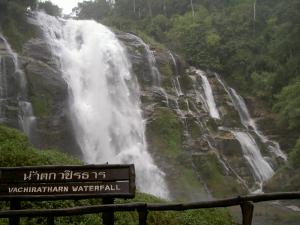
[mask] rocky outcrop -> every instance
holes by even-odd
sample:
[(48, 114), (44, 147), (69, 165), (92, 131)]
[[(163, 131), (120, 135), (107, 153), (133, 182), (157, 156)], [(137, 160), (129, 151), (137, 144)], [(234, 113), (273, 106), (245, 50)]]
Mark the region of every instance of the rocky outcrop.
[(71, 113), (69, 112), (68, 101), (68, 89), (67, 85), (63, 79), (60, 71), (59, 64), (53, 56), (43, 37), (32, 39), (25, 44), (23, 49), (22, 60), (23, 68), (26, 75), (28, 86), (28, 96), (33, 107), (34, 113), (37, 119), (36, 126), (36, 136), (33, 140), (33, 143), (40, 148), (57, 148), (75, 155), (80, 155), (80, 150), (76, 142), (71, 121)]
[(20, 84), (21, 77), (19, 72), (17, 69), (15, 54), (11, 51), (10, 47), (4, 38), (3, 39), (0, 33), (0, 122), (10, 127), (19, 128), (19, 123), (18, 114), (19, 116), (18, 100), (20, 96), (21, 89)]

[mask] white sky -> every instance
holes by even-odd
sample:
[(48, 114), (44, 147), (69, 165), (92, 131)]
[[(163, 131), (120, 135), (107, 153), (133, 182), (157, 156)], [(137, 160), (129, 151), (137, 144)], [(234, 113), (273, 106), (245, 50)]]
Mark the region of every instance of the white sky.
[(63, 9), (63, 13), (66, 14), (68, 14), (72, 12), (72, 8), (76, 7), (78, 2), (81, 2), (85, 0), (49, 0), (53, 3), (57, 5), (61, 8)]

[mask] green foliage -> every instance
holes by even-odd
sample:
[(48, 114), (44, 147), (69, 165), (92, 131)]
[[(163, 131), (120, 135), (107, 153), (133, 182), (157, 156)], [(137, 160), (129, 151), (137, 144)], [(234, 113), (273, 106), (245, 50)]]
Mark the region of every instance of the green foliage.
[(300, 138), (298, 138), (298, 139), (295, 146), (289, 156), (289, 161), (292, 167), (296, 169), (300, 169)]
[(209, 153), (211, 154), (207, 154), (198, 156), (194, 156), (193, 159), (195, 165), (203, 178), (206, 182), (209, 189), (214, 191), (213, 192), (214, 196), (218, 196), (223, 197), (225, 192), (227, 195), (231, 195), (237, 193), (241, 193), (241, 190), (238, 189), (239, 185), (237, 184), (236, 180), (231, 177), (225, 175), (223, 169), (223, 165), (221, 165), (219, 160), (215, 154), (213, 153)]
[(55, 164), (60, 165), (76, 164), (80, 164), (80, 161), (70, 156), (54, 150), (37, 150), (30, 146), (28, 139), (25, 135), (19, 133), (19, 131), (1, 126), (0, 127), (0, 167), (5, 167), (39, 165), (51, 165)]
[(10, 1), (0, 1), (0, 33), (3, 33), (8, 40), (12, 47), (14, 49), (18, 52), (22, 52), (23, 45), (25, 42), (35, 35), (35, 27), (27, 23), (25, 12), (27, 7), (31, 7), (34, 8), (36, 4), (35, 0), (20, 1), (16, 0)]
[[(168, 76), (170, 77), (173, 73), (171, 66), (169, 63), (161, 63), (159, 66), (159, 70), (163, 75)], [(166, 87), (164, 86), (168, 85), (170, 84), (168, 84), (162, 86)]]
[(171, 155), (176, 155), (180, 153), (181, 151), (182, 142), (181, 135), (181, 124), (178, 120), (176, 116), (170, 109), (164, 108), (160, 108), (160, 109), (156, 111), (155, 120), (150, 123), (148, 128), (147, 131), (155, 143), (153, 144), (156, 146), (161, 149), (164, 149), (164, 151)]
[(266, 190), (270, 192), (273, 191), (296, 191), (300, 190), (300, 173), (294, 171), (299, 171), (300, 167), (300, 138), (298, 138), (298, 139), (295, 146), (290, 153), (288, 157), (289, 160), (287, 165), (286, 165), (279, 169), (275, 175), (268, 181), (265, 187)]
[(47, 1), (43, 2), (39, 2), (38, 7), (39, 10), (43, 10), (44, 11), (48, 14), (54, 16), (60, 16), (62, 11), (57, 5), (52, 4), (52, 2), (50, 1)]
[(53, 102), (52, 104), (52, 99), (46, 95), (42, 95), (42, 97), (41, 94), (38, 96), (34, 95), (30, 97), (30, 100), (32, 104), (34, 111), (35, 115), (39, 117), (39, 118), (47, 116), (51, 113)]
[(287, 86), (285, 86), (277, 97), (278, 101), (275, 105), (275, 109), (278, 110), (281, 116), (282, 120), (286, 121), (289, 129), (298, 130), (299, 133), (300, 129), (300, 80), (299, 80), (295, 82), (294, 82)]
[(153, 38), (146, 33), (142, 31), (138, 30), (135, 30), (134, 34), (135, 32), (143, 41), (151, 46), (151, 48), (155, 49), (156, 50), (166, 50), (166, 47), (162, 44), (158, 42)]
[(100, 0), (96, 0), (98, 1), (90, 2), (86, 1), (79, 3), (78, 2), (78, 7), (74, 9), (79, 19), (93, 19), (98, 21), (111, 14), (111, 6), (109, 2), (110, 1)]

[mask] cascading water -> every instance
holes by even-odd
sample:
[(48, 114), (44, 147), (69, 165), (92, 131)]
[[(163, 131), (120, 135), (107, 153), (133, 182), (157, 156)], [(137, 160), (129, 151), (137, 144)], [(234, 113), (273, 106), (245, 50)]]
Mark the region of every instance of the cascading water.
[(132, 34), (127, 34), (129, 35), (136, 40), (141, 45), (142, 45), (145, 50), (149, 67), (152, 79), (152, 84), (155, 88), (155, 92), (156, 92), (160, 95), (164, 96), (167, 105), (168, 107), (169, 101), (168, 96), (165, 90), (161, 85), (161, 75), (156, 65), (156, 60), (152, 50), (151, 52), (149, 45), (148, 45), (139, 37)]
[(147, 146), (145, 138), (145, 125), (141, 113), (139, 98), (139, 87), (136, 79), (131, 72), (131, 65), (127, 58), (126, 52), (113, 33), (106, 27), (93, 21), (65, 20), (60, 20), (42, 13), (37, 13), (37, 20), (44, 33), (49, 44), (53, 50), (53, 54), (60, 60), (63, 77), (69, 86), (70, 100), (70, 106), (72, 114), (72, 118), (78, 142), (83, 152), (84, 160), (88, 163), (134, 163), (136, 168), (138, 189), (161, 197), (168, 198), (169, 194), (164, 178), (164, 173), (158, 169), (147, 150)]
[(236, 138), (240, 143), (243, 151), (243, 155), (250, 165), (251, 166), (257, 181), (259, 184), (261, 190), (262, 186), (262, 183), (270, 178), (274, 173), (273, 169), (270, 166), (267, 162), (262, 156), (260, 152), (259, 148), (256, 143), (252, 136), (245, 132), (237, 131), (232, 131), (232, 132)]
[(178, 73), (176, 60), (171, 51), (169, 51), (169, 54), (173, 63), (174, 70), (174, 74), (175, 76), (176, 77), (172, 78), (172, 85), (174, 89), (176, 92), (177, 97), (183, 96), (185, 94), (183, 94), (179, 80), (179, 76)]
[(139, 37), (132, 34), (128, 34), (131, 35), (135, 40), (136, 38), (137, 42), (141, 44), (144, 48), (146, 52), (147, 60), (149, 65), (152, 78), (152, 81), (153, 85), (160, 87), (161, 87), (161, 75), (157, 67), (156, 66), (156, 60), (154, 56), (153, 51), (151, 51), (149, 45), (148, 45)]
[(270, 140), (259, 131), (254, 121), (251, 117), (247, 107), (242, 97), (238, 95), (234, 89), (230, 88), (229, 90), (231, 94), (234, 106), (238, 111), (243, 125), (248, 128), (251, 127), (255, 133), (261, 140), (264, 143), (268, 145), (269, 150), (286, 161), (287, 160), (287, 156), (282, 152), (278, 143)]
[(177, 97), (183, 96), (184, 95), (182, 91), (178, 76), (172, 79), (172, 85), (176, 93)]
[(267, 137), (263, 135), (261, 131), (259, 131), (256, 125), (254, 120), (251, 117), (248, 109), (243, 98), (239, 95), (237, 93), (233, 88), (228, 88), (217, 74), (215, 74), (217, 79), (223, 87), (229, 96), (232, 102), (234, 107), (238, 112), (241, 122), (245, 127), (245, 128), (249, 130), (251, 128), (254, 132), (260, 139), (263, 143), (267, 145), (268, 149), (272, 152), (277, 156), (280, 157), (286, 161), (287, 161), (287, 157), (285, 153), (284, 154), (280, 148), (279, 143), (268, 139)]
[[(17, 54), (12, 50), (9, 44), (5, 38), (0, 34), (0, 40), (4, 43), (4, 47), (3, 51), (5, 51), (7, 56), (4, 57), (9, 57), (12, 59), (14, 66), (14, 70), (13, 72), (17, 79), (19, 90), (14, 90), (18, 92), (17, 96), (18, 108), (19, 108), (18, 115), (18, 119), (19, 127), (24, 133), (28, 135), (29, 139), (32, 137), (32, 132), (36, 119), (33, 114), (32, 105), (27, 99), (27, 84), (24, 72), (20, 68)], [(1, 79), (0, 88), (0, 102), (1, 100), (0, 109), (0, 121), (3, 122), (6, 120), (5, 110), (2, 108), (8, 104), (7, 100), (8, 101), (10, 97), (8, 91), (8, 84), (7, 80), (8, 78), (6, 65), (5, 58), (0, 56), (0, 81)]]
[(169, 54), (173, 63), (175, 75), (176, 77), (178, 74), (177, 65), (176, 60), (174, 56), (170, 50), (169, 53)]
[(220, 119), (220, 116), (217, 108), (216, 105), (213, 94), (211, 86), (208, 80), (203, 71), (199, 70), (195, 70), (195, 73), (201, 77), (202, 81), (202, 86), (204, 90), (205, 98), (205, 102), (207, 106), (211, 117), (216, 119)]

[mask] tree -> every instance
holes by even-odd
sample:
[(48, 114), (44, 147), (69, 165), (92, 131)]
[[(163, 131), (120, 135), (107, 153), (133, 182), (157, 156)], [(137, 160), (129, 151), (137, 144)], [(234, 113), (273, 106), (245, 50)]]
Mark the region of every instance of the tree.
[(97, 0), (93, 2), (89, 1), (90, 2), (86, 1), (79, 3), (76, 9), (77, 17), (81, 19), (93, 19), (97, 21), (99, 21), (108, 16), (111, 14), (111, 5), (109, 1), (103, 0)]
[(54, 16), (60, 16), (62, 12), (62, 9), (60, 8), (56, 5), (52, 4), (52, 2), (48, 1), (44, 1), (46, 2), (41, 2), (38, 4), (38, 8), (45, 11), (48, 14)]

